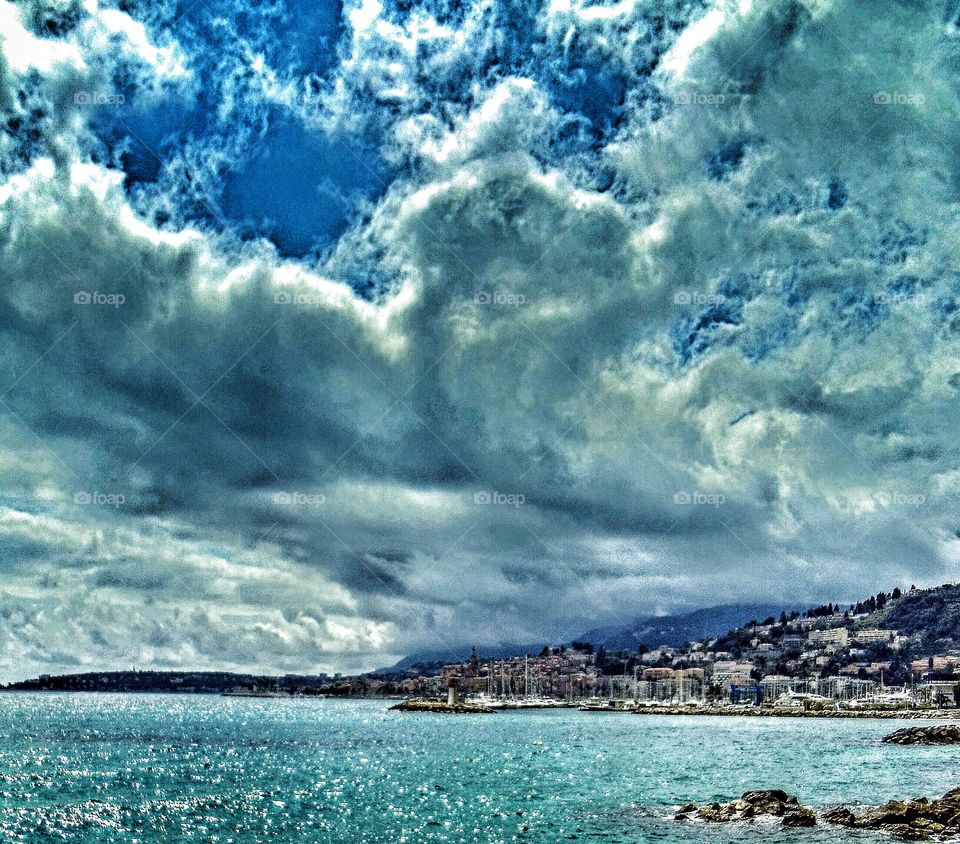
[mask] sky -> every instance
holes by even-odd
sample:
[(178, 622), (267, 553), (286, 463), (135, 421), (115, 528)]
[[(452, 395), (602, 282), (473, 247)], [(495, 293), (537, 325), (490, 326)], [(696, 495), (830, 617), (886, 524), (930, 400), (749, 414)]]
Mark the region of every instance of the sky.
[(566, 641), (586, 629), (642, 616), (751, 599), (799, 605), (956, 580), (960, 553), (960, 5), (886, 0), (494, 0), (0, 1), (0, 679), (106, 668), (212, 668), (271, 672), (369, 671), (417, 650), (502, 642)]

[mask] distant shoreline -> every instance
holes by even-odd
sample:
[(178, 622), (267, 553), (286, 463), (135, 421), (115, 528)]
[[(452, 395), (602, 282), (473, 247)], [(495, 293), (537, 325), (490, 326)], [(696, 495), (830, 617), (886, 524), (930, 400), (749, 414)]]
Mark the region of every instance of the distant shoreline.
[(646, 707), (642, 707), (627, 713), (637, 715), (673, 715), (719, 717), (773, 717), (806, 718), (862, 719), (915, 720), (949, 720), (960, 721), (960, 709), (950, 710), (808, 710), (767, 707), (743, 708)]
[[(659, 706), (617, 710), (605, 710), (598, 714), (617, 714), (624, 715), (747, 718), (792, 718), (912, 720), (943, 720), (960, 722), (960, 708), (949, 710), (878, 710), (874, 709), (852, 710), (804, 710), (797, 708), (753, 707), (715, 707)], [(0, 693), (18, 694), (90, 694), (196, 696), (262, 700), (366, 701), (383, 703), (400, 702), (408, 699), (397, 695), (373, 696), (240, 693), (226, 694), (218, 692), (180, 691), (161, 689), (150, 690), (18, 688), (0, 688)], [(502, 712), (580, 711), (574, 703), (565, 707), (528, 707), (506, 708)]]

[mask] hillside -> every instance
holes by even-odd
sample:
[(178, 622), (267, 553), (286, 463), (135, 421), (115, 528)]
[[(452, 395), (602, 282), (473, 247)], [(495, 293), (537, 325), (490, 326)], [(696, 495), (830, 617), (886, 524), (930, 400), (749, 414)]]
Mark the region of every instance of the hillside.
[(641, 644), (651, 649), (663, 645), (676, 647), (690, 641), (698, 641), (721, 635), (752, 620), (760, 621), (772, 616), (776, 618), (784, 609), (783, 605), (763, 604), (738, 604), (710, 607), (679, 614), (640, 618), (623, 627), (609, 626), (592, 629), (575, 638), (579, 641), (589, 642), (608, 651), (625, 650), (635, 651)]
[[(374, 670), (371, 674), (380, 677), (390, 677), (408, 675), (412, 676), (425, 671), (438, 671), (442, 665), (466, 661), (471, 657), (473, 645), (462, 645), (443, 650), (434, 650), (413, 652), (392, 665)], [(545, 645), (541, 642), (524, 644), (516, 643), (503, 643), (481, 647), (477, 646), (478, 651), (483, 659), (503, 659), (526, 654), (538, 654)]]
[(903, 635), (917, 638), (911, 648), (919, 655), (930, 655), (949, 649), (960, 647), (960, 585), (948, 584), (930, 589), (910, 591), (881, 610), (877, 611), (872, 618), (878, 627), (897, 630)]
[(948, 584), (922, 590), (912, 587), (906, 594), (897, 588), (848, 605), (826, 604), (800, 612), (784, 613), (750, 621), (718, 635), (708, 636), (690, 644), (654, 654), (656, 667), (684, 668), (693, 665), (708, 667), (722, 662), (744, 680), (765, 677), (834, 677), (878, 681), (896, 685), (915, 681), (929, 671), (960, 677), (960, 585)]
[[(573, 641), (586, 642), (612, 653), (624, 650), (634, 652), (642, 645), (650, 649), (662, 645), (674, 646), (720, 635), (752, 619), (759, 620), (779, 615), (783, 608), (779, 605), (763, 604), (739, 604), (704, 608), (685, 613), (652, 617), (642, 617), (622, 626), (613, 625), (594, 628), (574, 637)], [(470, 644), (449, 649), (414, 652), (391, 666), (376, 670), (374, 674), (384, 677), (414, 674), (424, 670), (436, 671), (444, 664), (467, 660), (471, 652)], [(541, 651), (545, 642), (523, 644), (503, 643), (493, 646), (477, 646), (482, 659), (502, 659), (525, 654), (536, 655)]]
[[(676, 651), (644, 665), (671, 666), (704, 665), (703, 654), (714, 660), (730, 659), (753, 664), (753, 675), (846, 676), (904, 682), (930, 668), (960, 672), (960, 585), (948, 585), (904, 592), (897, 588), (845, 605), (829, 603), (801, 612), (771, 604), (746, 604), (724, 605), (661, 617), (639, 618), (626, 625), (593, 628), (575, 637), (574, 642), (588, 643), (610, 662), (610, 672), (622, 673), (625, 655), (666, 647)], [(394, 666), (376, 673), (383, 677), (437, 673), (443, 664), (468, 660), (471, 649), (466, 646), (453, 652), (422, 652), (409, 655)], [(525, 654), (536, 655), (542, 650), (541, 644), (505, 644), (479, 648), (481, 659), (502, 659)], [(840, 641), (817, 632), (842, 628)], [(598, 669), (608, 670), (601, 657)], [(890, 637), (881, 636), (879, 631), (890, 631)]]

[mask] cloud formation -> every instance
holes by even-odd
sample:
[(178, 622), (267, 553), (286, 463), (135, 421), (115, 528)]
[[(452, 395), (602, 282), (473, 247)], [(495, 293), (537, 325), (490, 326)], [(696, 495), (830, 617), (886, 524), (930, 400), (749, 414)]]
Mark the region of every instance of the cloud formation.
[(775, 0), (735, 3), (397, 3), (363, 0), (310, 13), (309, 4), (108, 4), (42, 1), (3, 5), (0, 159), (0, 531), (5, 576), (0, 591), (1, 675), (130, 664), (287, 670), (367, 670), (417, 647), (562, 638), (629, 615), (740, 599), (841, 601), (896, 583), (948, 581), (960, 556), (956, 411), (960, 395), (956, 74), (958, 23), (945, 6)]

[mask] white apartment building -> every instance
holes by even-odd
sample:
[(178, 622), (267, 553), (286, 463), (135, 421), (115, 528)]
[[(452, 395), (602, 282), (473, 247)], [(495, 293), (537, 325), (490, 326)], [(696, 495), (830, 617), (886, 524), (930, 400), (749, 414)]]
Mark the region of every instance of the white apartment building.
[(853, 637), (854, 642), (864, 645), (890, 643), (897, 635), (897, 631), (893, 630), (869, 629), (854, 632)]
[(846, 647), (849, 640), (849, 630), (845, 627), (839, 627), (830, 629), (818, 630), (813, 630), (809, 633), (808, 638), (809, 643), (817, 645), (835, 645), (841, 647)]

